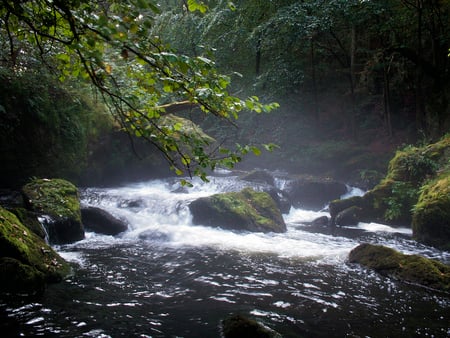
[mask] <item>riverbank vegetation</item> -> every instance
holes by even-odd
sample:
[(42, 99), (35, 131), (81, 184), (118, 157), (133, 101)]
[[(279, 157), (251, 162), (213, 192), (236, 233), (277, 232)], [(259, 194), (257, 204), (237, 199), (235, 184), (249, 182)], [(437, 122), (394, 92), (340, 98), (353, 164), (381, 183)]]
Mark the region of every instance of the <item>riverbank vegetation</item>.
[[(140, 156), (149, 159), (129, 179), (134, 179), (145, 172), (144, 165), (161, 175), (164, 157), (177, 174), (197, 174), (206, 179), (206, 169), (219, 165), (233, 166), (245, 157), (244, 165), (265, 167), (339, 178), (373, 186), (385, 172), (389, 160), (398, 146), (407, 143), (437, 141), (449, 128), (449, 69), (449, 5), (444, 2), (419, 2), (415, 4), (401, 0), (305, 2), (285, 1), (274, 3), (255, 4), (242, 1), (229, 2), (221, 0), (206, 3), (169, 1), (159, 4), (148, 2), (114, 2), (104, 3), (45, 1), (3, 2), (0, 12), (2, 23), (1, 85), (3, 89), (1, 105), (2, 149), (6, 163), (2, 172), (5, 183), (33, 176), (62, 176), (78, 181), (96, 176), (101, 180), (106, 174), (99, 157), (113, 169), (118, 180), (128, 177), (122, 174), (135, 155), (128, 139), (109, 129), (121, 129), (154, 145), (150, 152), (162, 151), (162, 160), (139, 147)], [(181, 129), (190, 120), (201, 126), (215, 141)], [(271, 114), (248, 114), (246, 110), (260, 112), (272, 110), (276, 104), (262, 105), (255, 95), (265, 102), (279, 102), (281, 107)], [(167, 114), (179, 115), (176, 121), (166, 124)], [(278, 146), (274, 153), (261, 152), (262, 145), (271, 150)], [(110, 152), (115, 156), (98, 156)]]

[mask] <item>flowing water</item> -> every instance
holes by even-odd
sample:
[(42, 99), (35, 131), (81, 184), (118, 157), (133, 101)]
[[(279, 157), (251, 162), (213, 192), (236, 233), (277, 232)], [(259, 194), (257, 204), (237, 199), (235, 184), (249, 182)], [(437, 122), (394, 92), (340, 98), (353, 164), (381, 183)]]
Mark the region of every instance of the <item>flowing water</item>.
[[(346, 262), (350, 250), (362, 242), (380, 243), (406, 253), (416, 253), (450, 263), (450, 254), (411, 241), (411, 230), (376, 224), (363, 224), (349, 228), (312, 227), (308, 222), (328, 212), (316, 212), (292, 208), (284, 217), (289, 231), (282, 234), (240, 233), (192, 225), (188, 204), (196, 198), (226, 191), (235, 191), (249, 185), (233, 176), (212, 177), (210, 184), (198, 182), (185, 192), (174, 180), (157, 180), (115, 188), (90, 188), (82, 191), (83, 204), (101, 207), (128, 222), (130, 230), (118, 237), (105, 236), (88, 233), (85, 240), (73, 244), (56, 247), (57, 251), (74, 265), (74, 275), (62, 283), (49, 286), (43, 297), (30, 302), (0, 303), (1, 336), (110, 337), (220, 337), (220, 321), (232, 314), (239, 313), (254, 318), (286, 337), (450, 337), (450, 295), (398, 282)], [(276, 184), (282, 189), (285, 181), (278, 179)]]

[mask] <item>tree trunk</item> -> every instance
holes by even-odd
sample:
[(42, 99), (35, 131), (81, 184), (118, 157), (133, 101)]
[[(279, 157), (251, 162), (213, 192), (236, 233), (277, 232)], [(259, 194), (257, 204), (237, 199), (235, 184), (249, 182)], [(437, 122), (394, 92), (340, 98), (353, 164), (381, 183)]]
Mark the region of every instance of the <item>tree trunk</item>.
[(417, 50), (418, 60), (416, 74), (416, 128), (417, 136), (420, 137), (427, 135), (425, 116), (424, 102), (423, 93), (423, 64), (422, 37), (422, 25), (423, 5), (422, 0), (417, 0)]
[[(388, 65), (384, 64), (383, 70), (384, 76), (383, 97), (384, 109), (384, 121), (389, 137), (392, 137), (393, 135), (392, 125), (391, 120), (390, 97), (390, 80), (389, 75), (390, 71), (390, 67), (392, 60), (392, 56), (391, 58)], [(386, 59), (384, 62), (385, 63)]]
[(350, 80), (351, 100), (351, 114), (350, 118), (351, 122), (351, 131), (353, 139), (357, 139), (357, 132), (356, 113), (356, 109), (355, 86), (355, 65), (356, 43), (356, 29), (354, 24), (352, 24), (351, 33), (351, 37), (350, 60), (350, 72), (349, 76)]
[(314, 40), (315, 39), (311, 38), (310, 43), (311, 64), (311, 73), (313, 89), (314, 105), (314, 114), (316, 123), (319, 123), (320, 118), (319, 113), (318, 95), (317, 90), (316, 70), (315, 63), (315, 57)]

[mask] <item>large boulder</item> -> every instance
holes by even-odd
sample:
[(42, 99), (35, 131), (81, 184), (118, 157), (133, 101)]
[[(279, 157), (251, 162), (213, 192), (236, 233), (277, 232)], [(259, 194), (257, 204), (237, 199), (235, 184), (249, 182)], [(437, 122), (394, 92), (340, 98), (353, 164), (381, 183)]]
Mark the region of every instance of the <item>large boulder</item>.
[(412, 225), (413, 233), (414, 238), (423, 243), (441, 248), (445, 250), (450, 250), (450, 172), (437, 177), (436, 179), (423, 186), (417, 203), (414, 209)]
[(200, 198), (190, 203), (189, 207), (193, 217), (193, 223), (200, 225), (220, 227), (231, 230), (238, 230), (260, 232), (286, 232), (286, 226), (281, 213), (274, 200), (266, 192), (257, 192), (250, 188), (246, 188), (239, 192), (233, 192), (218, 194), (207, 197)]
[(85, 228), (88, 230), (107, 235), (117, 235), (127, 230), (128, 228), (127, 224), (123, 221), (115, 217), (106, 211), (102, 209), (95, 207), (82, 207), (81, 210), (82, 222)]
[(364, 243), (353, 249), (349, 255), (349, 263), (357, 263), (374, 270), (381, 274), (406, 282), (444, 291), (450, 291), (450, 266), (444, 264), (440, 262), (417, 255), (405, 255), (393, 249), (383, 246)]
[(24, 196), (24, 201), (26, 208), (45, 216), (45, 226), (47, 230), (50, 243), (59, 244), (71, 243), (80, 240), (84, 238), (84, 228), (81, 221), (81, 217), (80, 204), (78, 190), (73, 184), (65, 180), (59, 179), (36, 179), (22, 187), (22, 192)]
[(343, 183), (331, 179), (325, 178), (324, 179), (315, 177), (303, 176), (289, 182), (284, 190), (288, 193), (294, 206), (308, 209), (319, 210), (323, 208), (327, 203), (338, 198), (347, 192), (347, 186)]
[(58, 282), (70, 273), (70, 267), (46, 242), (23, 225), (15, 215), (5, 209), (0, 207), (0, 293), (5, 294), (26, 294), (31, 295), (41, 293), (44, 289), (45, 283)]

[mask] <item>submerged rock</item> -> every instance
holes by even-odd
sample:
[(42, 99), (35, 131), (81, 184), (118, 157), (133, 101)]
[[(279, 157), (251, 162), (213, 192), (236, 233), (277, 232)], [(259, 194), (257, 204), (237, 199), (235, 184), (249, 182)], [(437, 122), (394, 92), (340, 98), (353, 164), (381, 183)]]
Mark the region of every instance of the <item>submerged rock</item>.
[(60, 281), (69, 274), (70, 270), (69, 266), (51, 247), (46, 244), (44, 240), (25, 227), (14, 214), (0, 207), (0, 292), (4, 294), (38, 294), (43, 291), (45, 283), (56, 282)]
[(349, 263), (357, 263), (374, 270), (381, 274), (395, 278), (401, 281), (412, 283), (431, 288), (448, 292), (450, 291), (450, 266), (444, 264), (440, 262), (417, 255), (405, 255), (393, 249), (383, 246), (364, 243), (353, 249), (349, 255)]
[(114, 236), (127, 230), (128, 228), (126, 222), (116, 218), (105, 210), (95, 207), (83, 207), (81, 210), (82, 222), (85, 228), (101, 234), (110, 235)]
[(328, 226), (329, 224), (329, 218), (326, 216), (322, 216), (313, 220), (311, 223), (312, 226)]
[(279, 334), (263, 325), (255, 320), (246, 317), (241, 315), (234, 315), (222, 321), (222, 329), (224, 338), (272, 338), (281, 337)]
[(286, 232), (286, 226), (281, 213), (274, 200), (266, 192), (257, 192), (250, 188), (246, 188), (239, 192), (234, 192), (218, 194), (198, 199), (192, 202), (189, 206), (191, 212), (193, 216), (193, 223), (200, 225), (221, 227), (225, 229), (259, 232)]
[(50, 243), (59, 244), (71, 243), (80, 240), (84, 238), (84, 229), (81, 220), (80, 202), (77, 188), (71, 183), (65, 180), (59, 179), (35, 179), (23, 187), (22, 190), (25, 205), (28, 209), (49, 217), (46, 225)]

